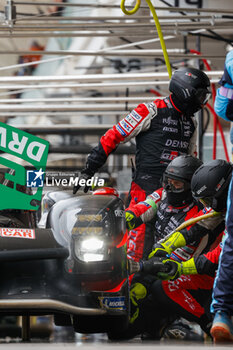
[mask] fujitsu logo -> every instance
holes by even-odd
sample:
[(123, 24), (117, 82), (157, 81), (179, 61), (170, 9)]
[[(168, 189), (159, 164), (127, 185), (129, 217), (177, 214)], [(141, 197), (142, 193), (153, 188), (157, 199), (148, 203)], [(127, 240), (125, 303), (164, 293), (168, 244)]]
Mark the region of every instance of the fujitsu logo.
[(168, 124), (166, 125), (171, 125), (175, 126), (179, 123), (178, 122), (177, 120), (174, 120), (170, 117), (166, 118), (163, 118), (163, 123)]

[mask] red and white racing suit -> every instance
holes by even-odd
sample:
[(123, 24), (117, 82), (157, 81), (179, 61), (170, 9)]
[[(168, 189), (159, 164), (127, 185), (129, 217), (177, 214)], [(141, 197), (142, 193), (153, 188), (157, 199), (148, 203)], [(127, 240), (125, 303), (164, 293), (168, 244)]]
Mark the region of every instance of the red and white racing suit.
[[(125, 143), (135, 137), (136, 141), (136, 170), (134, 174), (129, 195), (130, 206), (144, 200), (148, 194), (161, 187), (161, 179), (164, 171), (171, 160), (180, 155), (185, 154), (194, 154), (196, 141), (196, 125), (192, 117), (187, 117), (173, 104), (172, 95), (164, 99), (157, 99), (150, 103), (142, 103), (117, 124), (110, 129), (102, 136), (98, 145), (91, 152), (88, 157), (86, 166), (94, 173), (98, 171), (105, 162), (107, 158), (121, 143)], [(143, 258), (143, 253), (144, 243), (151, 234), (152, 226), (148, 223), (145, 236), (145, 224), (141, 226), (129, 233), (129, 237), (133, 237), (134, 244), (131, 247), (131, 258), (136, 260)], [(147, 251), (144, 255), (146, 257)]]
[[(194, 258), (196, 269), (198, 274), (194, 275), (183, 275), (175, 280), (164, 281), (158, 280), (155, 276), (140, 274), (134, 279), (133, 283), (143, 284), (146, 288), (148, 296), (139, 303), (140, 308), (138, 322), (142, 330), (146, 322), (146, 331), (154, 332), (161, 329), (161, 326), (167, 326), (170, 322), (178, 317), (182, 317), (192, 322), (197, 322), (205, 332), (209, 333), (212, 317), (209, 312), (215, 273), (218, 265), (219, 256), (222, 248), (222, 241), (215, 249), (211, 250), (207, 253)], [(222, 237), (221, 232), (218, 239)]]
[[(188, 220), (208, 213), (213, 210), (210, 208), (205, 208), (201, 210), (195, 202), (192, 202), (181, 207), (175, 207), (170, 205), (166, 196), (166, 192), (162, 187), (159, 190), (155, 191), (147, 197), (145, 201), (140, 202), (126, 209), (134, 213), (144, 223), (145, 223), (154, 219), (153, 223), (154, 225), (150, 233), (151, 240), (148, 246), (149, 239), (146, 243), (148, 245), (143, 249), (149, 253), (150, 253), (153, 245), (178, 228), (179, 225)], [(194, 225), (190, 225), (181, 231), (185, 239), (188, 244), (184, 247), (178, 248), (171, 254), (171, 258), (178, 261), (184, 261), (189, 259), (194, 255), (200, 255), (203, 251), (207, 251), (216, 238), (225, 228), (224, 216), (220, 216), (198, 222)], [(133, 254), (130, 251), (133, 244), (132, 242), (134, 238), (132, 235), (129, 239), (127, 252), (129, 260)]]
[[(161, 328), (167, 327), (170, 323), (181, 316), (189, 321), (198, 323), (205, 332), (209, 334), (212, 318), (209, 311), (210, 307), (214, 278), (218, 263), (222, 242), (215, 249), (194, 258), (196, 269), (198, 274), (194, 275), (183, 275), (175, 280), (163, 281), (159, 280), (153, 275), (147, 275), (142, 273), (135, 275), (133, 282), (132, 288), (136, 287), (137, 283), (144, 285), (146, 289), (146, 297), (138, 301), (139, 308), (138, 315), (132, 323), (131, 330), (136, 330), (136, 335), (146, 331), (152, 334), (160, 334)], [(221, 232), (218, 238), (223, 237)]]
[[(212, 296), (212, 292), (216, 270), (217, 270), (219, 259), (222, 247), (222, 241), (216, 248), (207, 253), (194, 258), (196, 267), (198, 274), (194, 275), (181, 276), (177, 279), (173, 281), (165, 281), (159, 282), (164, 293), (169, 299), (166, 300), (166, 304), (176, 313), (190, 321), (199, 323), (203, 328), (204, 330), (211, 326), (207, 320), (211, 321), (210, 310), (209, 312)], [(155, 297), (160, 298), (161, 292), (158, 292), (158, 287), (157, 287), (157, 293), (154, 288)], [(162, 297), (164, 301), (166, 298)]]

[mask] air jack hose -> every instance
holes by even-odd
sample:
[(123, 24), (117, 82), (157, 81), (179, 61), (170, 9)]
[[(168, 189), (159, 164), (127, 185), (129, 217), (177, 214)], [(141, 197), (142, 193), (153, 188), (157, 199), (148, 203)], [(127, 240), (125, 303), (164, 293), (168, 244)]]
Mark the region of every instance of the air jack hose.
[[(153, 16), (159, 37), (160, 41), (161, 47), (163, 51), (164, 58), (166, 65), (169, 77), (170, 79), (172, 75), (172, 71), (168, 55), (165, 43), (162, 32), (161, 27), (155, 10), (150, 0), (145, 0), (147, 3)], [(132, 15), (137, 12), (140, 7), (141, 1), (142, 0), (137, 0), (136, 3), (135, 7), (131, 10), (126, 10), (125, 5), (125, 0), (121, 0), (121, 6), (120, 6), (124, 14), (128, 15)]]

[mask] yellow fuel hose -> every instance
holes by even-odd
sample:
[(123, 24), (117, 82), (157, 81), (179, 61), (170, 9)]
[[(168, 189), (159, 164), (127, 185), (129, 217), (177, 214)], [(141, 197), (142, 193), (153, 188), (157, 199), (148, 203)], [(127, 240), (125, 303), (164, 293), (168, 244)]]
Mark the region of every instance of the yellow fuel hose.
[[(170, 79), (172, 75), (172, 71), (165, 43), (160, 25), (155, 9), (150, 0), (145, 0), (147, 3), (153, 16), (159, 37), (160, 41), (161, 47), (163, 51), (164, 58), (169, 76)], [(140, 8), (141, 0), (137, 0), (136, 3), (135, 7), (131, 10), (126, 10), (125, 5), (125, 0), (121, 0), (121, 8), (124, 14), (129, 15), (131, 15), (137, 12), (138, 9)]]
[(181, 230), (202, 220), (208, 219), (209, 218), (218, 216), (222, 214), (221, 212), (216, 212), (214, 211), (212, 212), (198, 216), (199, 217), (192, 218), (184, 222), (180, 225), (173, 231), (170, 233), (165, 237), (158, 242), (159, 243), (161, 243), (167, 240), (173, 233)]
[(184, 222), (179, 226), (177, 227), (175, 231), (179, 231), (188, 226), (195, 224), (195, 223), (200, 221), (203, 220), (213, 217), (221, 215), (223, 213), (212, 211), (214, 212), (207, 213), (209, 214), (204, 214), (200, 216), (190, 219)]

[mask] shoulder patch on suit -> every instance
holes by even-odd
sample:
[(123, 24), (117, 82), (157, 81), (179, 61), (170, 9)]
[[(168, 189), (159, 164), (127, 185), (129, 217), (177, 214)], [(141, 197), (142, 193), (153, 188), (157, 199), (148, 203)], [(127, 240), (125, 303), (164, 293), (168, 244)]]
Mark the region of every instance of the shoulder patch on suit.
[(125, 120), (124, 118), (120, 123), (120, 124), (123, 129), (124, 130), (126, 130), (129, 134), (130, 132), (133, 128), (133, 127), (128, 124)]
[(153, 102), (147, 104), (147, 108), (148, 108), (150, 113), (152, 114), (152, 118), (154, 118), (157, 114), (157, 107), (155, 103)]
[(154, 192), (150, 194), (149, 197), (156, 201), (161, 199), (161, 196), (156, 192)]
[(130, 114), (135, 120), (139, 122), (142, 118), (142, 116), (140, 116), (137, 112), (133, 110)]
[(125, 117), (125, 122), (126, 120), (129, 124), (130, 123), (131, 126), (135, 127), (138, 123), (130, 114), (129, 115)]
[(120, 125), (118, 123), (116, 127), (116, 128), (122, 136), (126, 137), (127, 135)]

